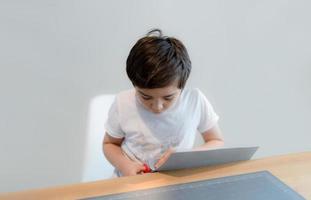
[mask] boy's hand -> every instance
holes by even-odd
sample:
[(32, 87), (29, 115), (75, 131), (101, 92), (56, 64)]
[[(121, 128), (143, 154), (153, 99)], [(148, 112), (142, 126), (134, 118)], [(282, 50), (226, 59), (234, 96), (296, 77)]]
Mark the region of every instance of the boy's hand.
[(175, 150), (173, 148), (169, 148), (162, 156), (157, 162), (155, 165), (156, 170), (157, 169), (165, 163), (170, 156)]
[(131, 160), (127, 160), (125, 164), (124, 162), (123, 164), (119, 169), (123, 176), (131, 176), (139, 174), (142, 174), (145, 169), (145, 166), (144, 165)]

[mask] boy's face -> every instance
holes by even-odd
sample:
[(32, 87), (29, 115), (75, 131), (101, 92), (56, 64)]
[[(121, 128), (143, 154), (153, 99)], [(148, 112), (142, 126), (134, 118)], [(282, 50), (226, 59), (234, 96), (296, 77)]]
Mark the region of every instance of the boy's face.
[(162, 88), (148, 89), (135, 87), (136, 91), (136, 94), (143, 105), (146, 109), (156, 114), (158, 114), (166, 110), (176, 102), (180, 95), (181, 91), (182, 90), (177, 87), (177, 82), (173, 84)]

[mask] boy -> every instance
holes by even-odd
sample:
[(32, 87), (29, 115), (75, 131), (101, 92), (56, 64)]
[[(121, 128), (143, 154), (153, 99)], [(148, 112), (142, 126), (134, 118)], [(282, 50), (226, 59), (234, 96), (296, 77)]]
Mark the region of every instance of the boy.
[(223, 142), (222, 136), (217, 123), (219, 117), (214, 111), (211, 105), (203, 94), (197, 89), (185, 89), (185, 85), (191, 70), (191, 63), (186, 49), (182, 43), (176, 38), (163, 36), (161, 30), (155, 28), (144, 37), (138, 40), (131, 50), (127, 59), (126, 68), (127, 74), (133, 85), (134, 89), (122, 92), (117, 95), (113, 104), (110, 109), (107, 122), (105, 123), (106, 131), (103, 143), (104, 154), (111, 164), (116, 168), (115, 173), (119, 176), (126, 176), (140, 174), (146, 172), (146, 165), (155, 170), (165, 162), (173, 150), (184, 149), (191, 149), (194, 143), (195, 135), (198, 130), (202, 135), (205, 143), (197, 149), (205, 149), (222, 146)]

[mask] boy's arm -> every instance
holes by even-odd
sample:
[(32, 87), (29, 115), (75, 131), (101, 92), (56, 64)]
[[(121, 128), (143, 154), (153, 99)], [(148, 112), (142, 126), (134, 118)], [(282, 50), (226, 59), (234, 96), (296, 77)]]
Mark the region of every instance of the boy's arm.
[(107, 133), (106, 132), (103, 142), (103, 150), (104, 154), (109, 162), (119, 170), (124, 176), (135, 175), (141, 173), (145, 169), (143, 165), (139, 163), (133, 161), (128, 158), (123, 152), (121, 148), (121, 145), (124, 139), (125, 138), (116, 138), (112, 137)]
[(204, 144), (198, 147), (194, 148), (194, 150), (205, 150), (207, 149), (220, 147), (224, 145), (224, 142), (222, 134), (220, 129), (217, 123), (214, 127), (203, 133), (202, 134), (203, 138), (205, 142)]

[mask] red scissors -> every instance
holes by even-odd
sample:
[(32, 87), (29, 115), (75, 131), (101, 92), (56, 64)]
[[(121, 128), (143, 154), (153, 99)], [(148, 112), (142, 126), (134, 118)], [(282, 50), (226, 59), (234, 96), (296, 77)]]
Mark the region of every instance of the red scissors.
[(145, 173), (149, 173), (153, 172), (151, 168), (145, 163), (143, 164), (144, 168), (143, 172)]

